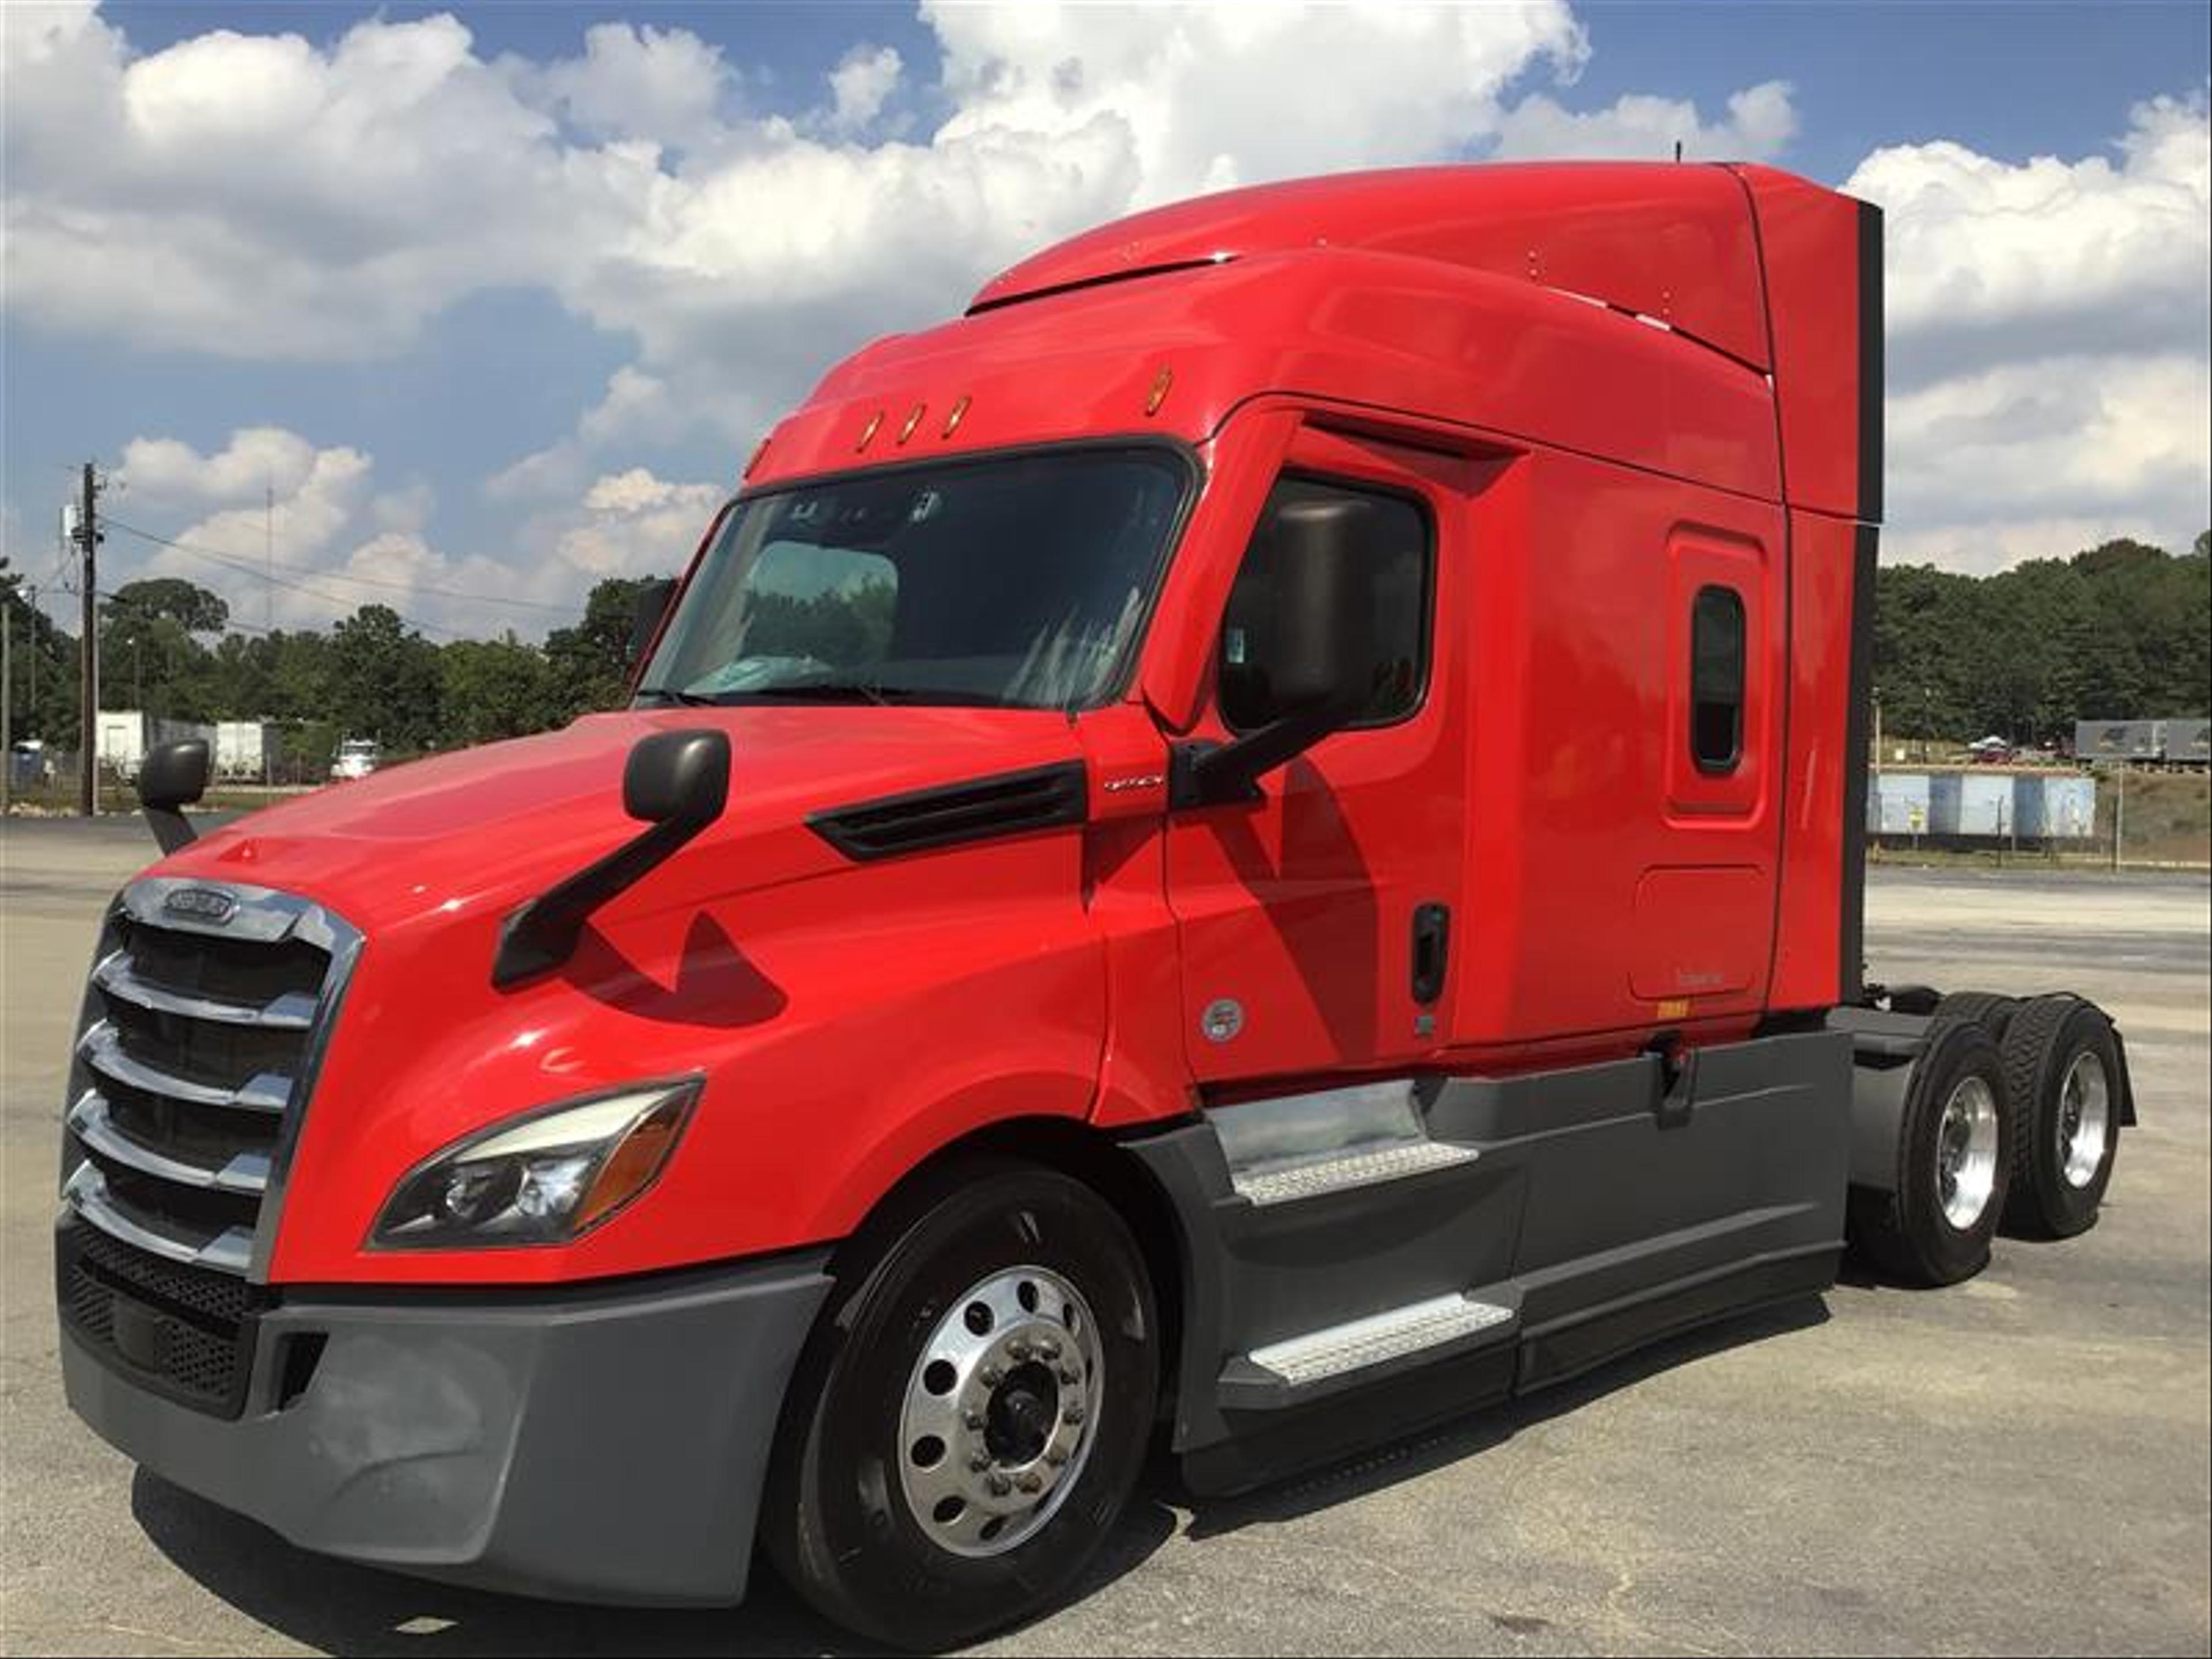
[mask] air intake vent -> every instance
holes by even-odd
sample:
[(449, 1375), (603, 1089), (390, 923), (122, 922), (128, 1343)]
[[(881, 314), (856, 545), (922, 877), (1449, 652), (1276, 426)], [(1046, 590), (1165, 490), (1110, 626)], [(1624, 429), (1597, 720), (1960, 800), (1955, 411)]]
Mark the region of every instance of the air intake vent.
[(1081, 762), (1070, 762), (876, 799), (812, 816), (809, 825), (849, 859), (870, 860), (1082, 823), (1086, 816), (1086, 775)]

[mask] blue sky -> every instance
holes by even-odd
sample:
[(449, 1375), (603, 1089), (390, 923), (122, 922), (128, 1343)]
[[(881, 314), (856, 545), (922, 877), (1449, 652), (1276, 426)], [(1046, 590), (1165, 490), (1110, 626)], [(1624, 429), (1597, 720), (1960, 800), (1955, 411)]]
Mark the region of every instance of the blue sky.
[[(1065, 13), (854, 5), (413, 7), (131, 4), (10, 7), (4, 492), (8, 555), (36, 580), (55, 573), (54, 520), (76, 460), (96, 455), (125, 485), (107, 505), (122, 522), (215, 552), (259, 557), (264, 487), (276, 489), (283, 586), (118, 532), (106, 547), (103, 586), (148, 572), (191, 575), (225, 593), (240, 620), (314, 626), (380, 598), (435, 631), (541, 630), (598, 575), (676, 565), (753, 438), (832, 358), (876, 332), (955, 310), (974, 283), (1038, 240), (1191, 189), (1330, 167), (1498, 155), (1637, 154), (1748, 155), (1888, 200), (1898, 314), (1890, 553), (1984, 569), (2119, 531), (2186, 541), (2207, 518), (2205, 95), (2212, 14), (2205, 6), (1575, 6), (1542, 0), (1524, 10), (1413, 11), (1387, 28), (1336, 14)], [(1204, 70), (1164, 70), (1156, 41), (1179, 32)], [(1072, 64), (1084, 92), (1071, 112), (1042, 90)]]

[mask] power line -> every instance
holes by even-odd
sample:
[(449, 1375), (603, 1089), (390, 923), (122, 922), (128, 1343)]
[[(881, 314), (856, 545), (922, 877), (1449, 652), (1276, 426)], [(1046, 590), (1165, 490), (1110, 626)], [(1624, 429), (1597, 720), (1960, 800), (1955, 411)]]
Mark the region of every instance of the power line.
[(584, 614), (580, 606), (484, 593), (322, 570), (268, 560), (265, 571), (240, 556), (196, 546), (144, 531), (110, 516), (104, 520), (106, 526), (146, 541), (223, 564), (258, 579), (282, 586), (290, 586), (272, 573), (280, 570), (313, 576), (316, 580), (380, 589), (425, 594), (472, 603), (543, 611), (569, 617)]

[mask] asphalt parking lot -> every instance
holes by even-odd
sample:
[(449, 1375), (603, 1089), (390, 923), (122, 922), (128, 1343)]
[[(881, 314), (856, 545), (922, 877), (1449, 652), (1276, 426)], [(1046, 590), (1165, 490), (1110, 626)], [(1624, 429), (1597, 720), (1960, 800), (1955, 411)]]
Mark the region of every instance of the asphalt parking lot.
[[(1990, 1273), (1958, 1291), (1911, 1294), (1850, 1279), (1826, 1297), (1681, 1340), (1565, 1389), (1289, 1487), (1192, 1509), (1163, 1477), (1112, 1545), (1095, 1586), (1069, 1610), (994, 1644), (1006, 1653), (1960, 1652), (2206, 1652), (2212, 1641), (2212, 1221), (2211, 1218), (2212, 895), (2203, 878), (1881, 871), (1872, 880), (1868, 941), (1879, 977), (2027, 992), (2064, 984), (2103, 1001), (2126, 1030), (2144, 1125), (2126, 1140), (2102, 1225), (2071, 1244), (2002, 1243)], [(137, 824), (15, 822), (0, 830), (5, 1052), (0, 1188), (0, 1649), (10, 1653), (734, 1654), (836, 1650), (842, 1641), (763, 1576), (748, 1607), (723, 1613), (649, 1613), (555, 1607), (443, 1589), (312, 1557), (131, 1467), (69, 1416), (58, 1393), (48, 1248), (64, 1060), (100, 903), (152, 850)]]

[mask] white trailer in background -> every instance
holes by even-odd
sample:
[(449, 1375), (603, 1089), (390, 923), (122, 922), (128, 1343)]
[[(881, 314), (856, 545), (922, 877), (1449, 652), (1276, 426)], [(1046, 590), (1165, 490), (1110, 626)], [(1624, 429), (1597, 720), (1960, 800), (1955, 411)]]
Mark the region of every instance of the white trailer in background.
[(143, 710), (99, 710), (96, 719), (96, 755), (101, 767), (126, 781), (136, 779), (147, 749), (147, 720)]
[(260, 781), (264, 777), (269, 753), (267, 726), (263, 721), (225, 720), (216, 723), (212, 760), (216, 776), (227, 780)]

